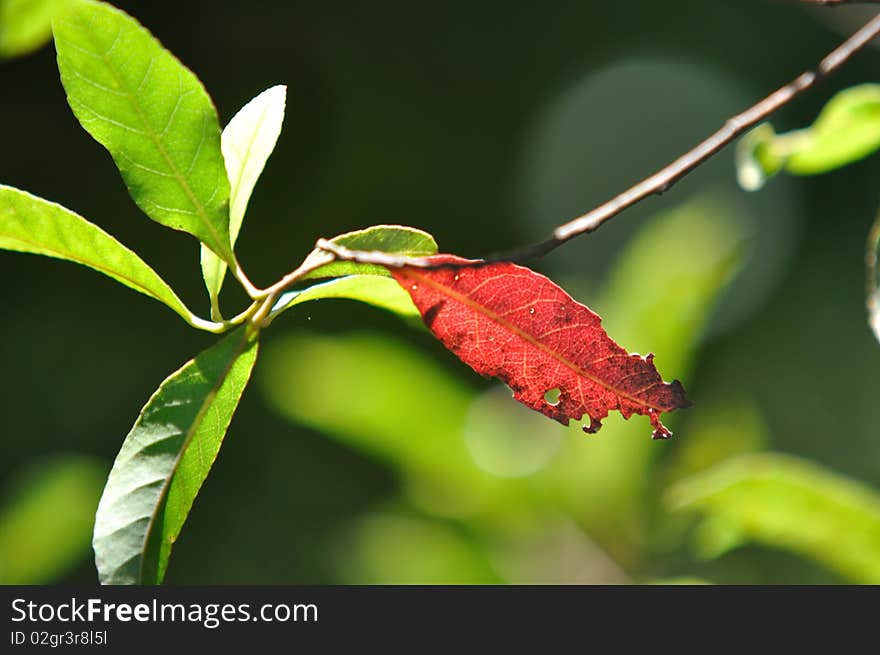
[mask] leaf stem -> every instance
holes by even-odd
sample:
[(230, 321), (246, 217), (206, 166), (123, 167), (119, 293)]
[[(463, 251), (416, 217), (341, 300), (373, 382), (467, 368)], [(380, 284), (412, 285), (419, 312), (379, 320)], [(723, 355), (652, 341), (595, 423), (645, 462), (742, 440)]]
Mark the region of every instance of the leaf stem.
[(249, 279), (235, 256), (233, 254), (233, 262), (230, 266), (230, 269), (233, 275), (239, 282), (241, 284), (248, 296), (255, 300), (262, 298), (264, 294), (264, 290), (257, 288)]
[(261, 302), (256, 300), (243, 311), (231, 319), (223, 321), (206, 320), (194, 314), (190, 315), (187, 321), (190, 326), (216, 334), (221, 334), (244, 323), (253, 317), (256, 312), (261, 308)]

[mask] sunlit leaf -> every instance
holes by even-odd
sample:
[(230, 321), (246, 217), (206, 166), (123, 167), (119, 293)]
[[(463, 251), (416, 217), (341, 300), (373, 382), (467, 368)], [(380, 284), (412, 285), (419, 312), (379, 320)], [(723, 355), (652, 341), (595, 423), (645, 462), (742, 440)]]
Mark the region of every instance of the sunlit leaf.
[(419, 313), (408, 294), (391, 278), (372, 275), (357, 274), (334, 279), (300, 290), (289, 291), (280, 297), (272, 311), (273, 314), (277, 314), (302, 303), (315, 300), (332, 298), (357, 300), (392, 312), (408, 318), (419, 318)]
[(775, 152), (772, 146), (777, 136), (771, 124), (765, 123), (746, 134), (737, 144), (735, 152), (738, 182), (742, 188), (748, 191), (756, 191), (762, 188), (770, 177), (774, 176), (781, 170), (785, 163), (784, 159)]
[(89, 539), (95, 513), (107, 469), (101, 462), (85, 456), (65, 455), (38, 459), (15, 476), (16, 481), (3, 500), (0, 516), (0, 584), (43, 584), (52, 582), (67, 572), (89, 554)]
[[(235, 246), (252, 191), (276, 143), (281, 131), (285, 108), (286, 86), (275, 86), (258, 95), (238, 112), (222, 132), (221, 145), (230, 186), (229, 229), (231, 245)], [(212, 305), (215, 308), (227, 269), (226, 263), (203, 245), (200, 253), (203, 275)]]
[(43, 46), (51, 38), (51, 22), (53, 14), (61, 4), (68, 0), (0, 0), (0, 58), (14, 57), (29, 53)]
[[(607, 330), (636, 351), (663, 353), (663, 368), (686, 380), (692, 367), (696, 351), (719, 298), (734, 277), (745, 253), (747, 222), (723, 196), (704, 195), (650, 220), (617, 257), (604, 287), (595, 300), (595, 308), (602, 313)], [(577, 424), (572, 426), (559, 455), (542, 474), (543, 484), (559, 487), (572, 512), (586, 523), (605, 548), (621, 561), (634, 556), (641, 537), (640, 514), (644, 509), (651, 463), (663, 450), (644, 438), (642, 425), (616, 420), (608, 420), (599, 439), (585, 439)], [(681, 433), (682, 441), (690, 440), (690, 435)]]
[(240, 328), (189, 362), (165, 380), (147, 404), (124, 442), (111, 471), (97, 512), (93, 542), (100, 581), (104, 584), (158, 584), (163, 580), (172, 546), (178, 537), (194, 500), (218, 453), (228, 426), (249, 378), (258, 350), (256, 340), (247, 328)]
[[(424, 257), (436, 254), (438, 247), (433, 237), (428, 233), (418, 229), (399, 225), (378, 225), (340, 235), (330, 240), (333, 243), (352, 250), (365, 251), (377, 251), (394, 255), (410, 257)], [(327, 278), (358, 274), (389, 276), (388, 270), (381, 266), (345, 261), (337, 261), (326, 265), (306, 275), (303, 279)]]
[(0, 185), (0, 248), (21, 252), (43, 255), (82, 264), (101, 272), (129, 287), (164, 303), (190, 323), (193, 319), (193, 315), (165, 282), (136, 254), (121, 244), (100, 228), (61, 206), (16, 189)]
[(680, 482), (667, 493), (671, 508), (698, 513), (705, 517), (699, 537), (702, 555), (716, 557), (746, 542), (755, 542), (788, 550), (817, 561), (850, 581), (869, 584), (880, 584), (880, 495), (869, 487), (804, 460), (779, 454), (742, 455)]
[(880, 85), (865, 84), (841, 91), (828, 102), (811, 127), (777, 135), (770, 124), (764, 124), (751, 131), (738, 144), (736, 154), (739, 184), (745, 189), (751, 191), (760, 189), (768, 179), (783, 169), (794, 175), (811, 175), (825, 173), (858, 161), (880, 149)]
[[(586, 416), (585, 432), (596, 433), (610, 410), (617, 410), (626, 418), (638, 413), (649, 417), (655, 439), (668, 438), (672, 433), (660, 422), (660, 414), (689, 406), (683, 387), (678, 382), (664, 383), (653, 363), (653, 355), (630, 354), (607, 335), (597, 314), (576, 301), (548, 278), (522, 266), (504, 262), (471, 267), (472, 261), (449, 255), (432, 256), (431, 262), (442, 267), (426, 269), (409, 266), (392, 270), (392, 275), (412, 297), (428, 329), (477, 374), (498, 378), (510, 386), (517, 401), (565, 425)], [(555, 401), (548, 401), (545, 395), (554, 388), (560, 391)]]
[(805, 175), (824, 173), (857, 161), (871, 154), (880, 147), (880, 85), (866, 84), (847, 89), (834, 96), (823, 109), (816, 121), (787, 158), (786, 170), (794, 174)]
[(52, 21), (59, 69), (71, 108), (83, 127), (111, 153), (134, 200), (149, 217), (164, 225), (193, 234), (227, 262), (233, 262), (229, 231), (229, 185), (220, 146), (220, 129), (216, 111), (202, 83), (133, 18), (112, 6), (91, 0), (70, 0)]

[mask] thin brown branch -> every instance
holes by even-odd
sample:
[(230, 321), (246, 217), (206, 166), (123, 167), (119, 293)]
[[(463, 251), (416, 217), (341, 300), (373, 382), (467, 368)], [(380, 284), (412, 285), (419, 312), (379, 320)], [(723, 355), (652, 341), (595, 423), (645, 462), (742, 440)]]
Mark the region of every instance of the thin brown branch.
[(805, 72), (755, 105), (728, 120), (718, 131), (664, 168), (606, 203), (559, 227), (554, 231), (551, 250), (574, 237), (593, 231), (626, 209), (650, 196), (662, 193), (747, 131), (839, 69), (880, 34), (880, 16), (879, 14), (822, 60), (814, 70)]
[[(841, 68), (880, 34), (880, 14), (872, 19), (820, 62), (815, 69), (803, 73), (750, 108), (731, 118), (716, 132), (667, 166), (600, 206), (558, 227), (547, 240), (506, 254), (473, 261), (473, 266), (496, 261), (523, 262), (546, 254), (575, 237), (592, 232), (625, 210), (651, 196), (661, 194), (668, 190), (677, 182), (723, 149), (740, 136)], [(385, 253), (354, 251), (343, 248), (325, 240), (320, 240), (315, 248), (331, 253), (338, 259), (393, 267), (410, 266), (429, 268), (437, 265), (421, 258), (396, 257)]]
[(800, 0), (800, 2), (811, 4), (826, 6), (837, 6), (861, 4), (880, 4), (880, 0)]

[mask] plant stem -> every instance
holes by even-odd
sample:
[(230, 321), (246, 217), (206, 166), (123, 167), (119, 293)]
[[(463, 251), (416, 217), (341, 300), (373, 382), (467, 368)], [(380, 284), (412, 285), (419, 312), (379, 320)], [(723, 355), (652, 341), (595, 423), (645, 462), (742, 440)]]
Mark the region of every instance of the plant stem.
[[(261, 291), (260, 307), (251, 318), (252, 323), (261, 324), (268, 318), (272, 308), (281, 294), (304, 276), (332, 262), (337, 259), (336, 255), (323, 249), (317, 245), (299, 267), (268, 288)], [(324, 240), (319, 240), (319, 244)]]
[(527, 259), (546, 254), (574, 237), (594, 231), (606, 222), (630, 207), (652, 195), (661, 194), (670, 189), (675, 183), (716, 154), (744, 133), (838, 70), (880, 34), (880, 14), (872, 19), (820, 62), (814, 70), (805, 72), (745, 111), (731, 118), (716, 132), (692, 149), (659, 171), (600, 206), (556, 228), (552, 236), (544, 242), (514, 253), (509, 258), (514, 260)]
[(256, 300), (264, 296), (264, 291), (256, 287), (249, 279), (236, 258), (233, 265), (229, 266), (232, 273), (242, 286), (250, 298)]
[[(549, 238), (544, 241), (503, 254), (472, 261), (473, 266), (502, 261), (523, 262), (545, 255), (575, 237), (592, 232), (625, 210), (650, 196), (664, 193), (677, 182), (723, 149), (737, 138), (841, 68), (880, 34), (880, 15), (877, 15), (827, 56), (812, 70), (803, 73), (756, 104), (726, 121), (720, 129), (683, 155), (652, 175), (598, 207), (557, 227)], [(427, 268), (437, 267), (429, 259), (400, 257), (374, 252), (352, 251), (320, 239), (318, 247), (338, 259), (393, 267), (412, 266)]]
[[(745, 111), (731, 118), (716, 132), (667, 166), (602, 205), (556, 228), (551, 237), (544, 241), (507, 254), (462, 263), (455, 266), (478, 266), (500, 261), (522, 262), (545, 255), (574, 237), (594, 231), (613, 217), (650, 196), (665, 192), (682, 178), (716, 154), (744, 133), (839, 69), (880, 34), (879, 14), (823, 59), (814, 70), (805, 72)], [(424, 268), (436, 268), (450, 265), (433, 263), (430, 258), (414, 258), (373, 251), (359, 251), (351, 250), (325, 239), (318, 239), (315, 248), (299, 267), (266, 289), (258, 289), (248, 279), (236, 260), (233, 272), (255, 303), (231, 321), (216, 323), (200, 320), (202, 329), (223, 331), (246, 320), (259, 327), (271, 321), (271, 310), (282, 293), (309, 273), (336, 260), (352, 261), (394, 268), (409, 266)], [(818, 4), (843, 4), (846, 0), (824, 2), (820, 0), (803, 0)]]
[(260, 301), (256, 300), (243, 311), (231, 319), (223, 321), (210, 321), (193, 314), (189, 317), (188, 322), (193, 327), (216, 334), (220, 334), (247, 321), (260, 309), (262, 305)]

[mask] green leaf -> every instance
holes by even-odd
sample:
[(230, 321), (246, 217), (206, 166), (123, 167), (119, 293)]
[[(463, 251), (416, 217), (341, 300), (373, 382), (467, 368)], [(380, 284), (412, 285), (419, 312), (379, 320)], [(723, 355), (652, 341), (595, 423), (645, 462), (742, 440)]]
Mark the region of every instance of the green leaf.
[(880, 85), (866, 84), (842, 91), (832, 98), (822, 111), (816, 121), (787, 159), (786, 170), (796, 175), (809, 175), (827, 172), (857, 161), (871, 154), (880, 147)]
[(699, 535), (704, 556), (715, 557), (748, 541), (752, 541), (789, 550), (818, 562), (855, 583), (880, 584), (880, 496), (869, 487), (804, 460), (777, 454), (755, 454), (734, 458), (679, 483), (669, 491), (668, 500), (672, 508), (700, 513), (706, 517)]
[(464, 530), (452, 524), (424, 519), (414, 513), (393, 509), (369, 514), (356, 522), (342, 550), (343, 556), (339, 558), (339, 566), (346, 580), (359, 584), (497, 584), (501, 581), (484, 548)]
[[(221, 145), (231, 192), (230, 198), (229, 225), (230, 240), (233, 248), (238, 237), (251, 193), (276, 143), (281, 131), (285, 108), (286, 86), (275, 86), (258, 95), (237, 113), (223, 131)], [(227, 268), (227, 264), (202, 245), (201, 260), (203, 275), (213, 308), (217, 308), (217, 299), (222, 287)]]
[(14, 188), (0, 185), (0, 248), (15, 251), (42, 255), (83, 264), (167, 305), (192, 325), (199, 321), (170, 288), (141, 258), (98, 227), (68, 209)]
[(760, 189), (768, 179), (783, 169), (794, 175), (811, 175), (825, 173), (855, 162), (875, 152), (880, 146), (880, 85), (865, 84), (842, 91), (829, 100), (812, 127), (777, 135), (770, 124), (763, 124), (745, 136), (737, 146), (736, 157), (739, 183), (745, 189), (751, 191)]
[(216, 110), (200, 81), (135, 20), (116, 8), (91, 0), (71, 0), (52, 22), (59, 68), (72, 110), (85, 129), (111, 153), (135, 202), (152, 219), (164, 225), (193, 234), (228, 263), (234, 263), (229, 234), (229, 186), (220, 146), (220, 130)]
[(89, 553), (89, 540), (93, 519), (106, 473), (105, 464), (92, 458), (78, 455), (60, 455), (37, 459), (17, 474), (0, 511), (0, 584), (44, 584), (53, 582), (83, 560)]
[(53, 13), (65, 0), (0, 0), (0, 58), (10, 58), (27, 54), (43, 46), (51, 37), (51, 21)]
[[(410, 257), (424, 257), (437, 254), (438, 247), (433, 237), (428, 233), (418, 229), (399, 225), (378, 225), (343, 234), (329, 240), (333, 243), (352, 250), (365, 251), (377, 251), (389, 254)], [(321, 267), (304, 276), (302, 279), (331, 278), (357, 274), (381, 276), (389, 276), (387, 269), (381, 266), (343, 261), (336, 261)]]
[(406, 291), (392, 278), (372, 275), (358, 274), (335, 279), (314, 285), (303, 290), (294, 290), (281, 295), (271, 313), (276, 315), (292, 307), (308, 301), (333, 298), (357, 300), (393, 312), (408, 318), (419, 318), (420, 314)]
[(269, 403), (282, 416), (314, 429), (366, 454), (392, 465), (417, 487), (431, 489), (431, 496), (440, 503), (466, 513), (484, 505), (495, 481), (476, 466), (462, 435), (464, 423), (474, 396), (472, 390), (417, 348), (383, 334), (353, 334), (315, 335), (298, 332), (275, 340), (267, 352), (259, 381)]
[(761, 189), (772, 176), (776, 175), (783, 167), (786, 161), (773, 148), (774, 141), (778, 138), (776, 132), (769, 123), (764, 123), (747, 134), (737, 143), (735, 154), (738, 184), (746, 191), (756, 191)]
[(237, 330), (189, 362), (165, 380), (147, 404), (124, 442), (111, 471), (97, 512), (93, 542), (100, 581), (104, 584), (157, 584), (163, 581), (172, 546), (178, 537), (194, 500), (216, 457), (231, 419), (250, 376), (258, 350), (256, 339), (247, 326)]
[[(697, 357), (701, 338), (718, 310), (718, 305), (748, 255), (749, 216), (723, 192), (711, 192), (694, 197), (649, 219), (618, 253), (603, 288), (588, 294), (573, 287), (569, 290), (578, 301), (586, 302), (601, 316), (604, 329), (634, 352), (658, 353), (659, 370), (669, 378), (682, 379), (686, 384)], [(602, 437), (585, 444), (579, 424), (572, 422), (562, 449), (543, 472), (543, 485), (558, 488), (581, 525), (599, 538), (611, 555), (621, 561), (633, 556), (633, 544), (645, 539), (645, 525), (638, 519), (651, 492), (651, 471), (661, 453), (650, 440), (642, 440), (640, 424), (616, 418), (605, 423)], [(651, 260), (660, 255), (665, 263), (663, 267), (652, 266)]]

